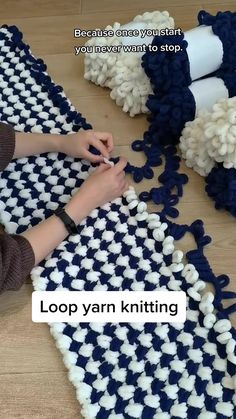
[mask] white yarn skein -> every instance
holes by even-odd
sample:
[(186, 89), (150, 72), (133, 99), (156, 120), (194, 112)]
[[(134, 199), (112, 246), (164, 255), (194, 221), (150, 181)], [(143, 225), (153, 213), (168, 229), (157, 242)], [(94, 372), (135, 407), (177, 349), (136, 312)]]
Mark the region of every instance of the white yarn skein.
[(236, 168), (236, 97), (221, 99), (214, 104), (211, 112), (203, 109), (197, 112), (195, 120), (186, 123), (180, 139), (180, 150), (187, 166), (192, 168), (202, 176), (207, 176), (217, 162), (222, 164), (227, 169)]
[(180, 148), (182, 156), (185, 160), (186, 166), (194, 169), (198, 173), (202, 176), (206, 176), (211, 170), (215, 164), (214, 160), (208, 155), (207, 150), (206, 142), (207, 140), (204, 134), (204, 129), (205, 123), (210, 119), (210, 113), (206, 110), (200, 110), (197, 114), (196, 118), (192, 121), (186, 123), (181, 135), (180, 140)]
[(206, 145), (207, 151), (209, 156), (217, 162), (222, 162), (224, 167), (228, 169), (231, 168), (236, 168), (236, 97), (227, 99), (223, 99), (217, 102), (213, 107), (210, 120), (206, 123), (204, 128), (204, 132), (206, 139)]
[[(85, 45), (94, 49), (95, 46), (121, 46), (121, 52), (99, 53), (95, 52), (89, 53), (85, 53), (85, 57), (84, 61), (85, 67), (84, 78), (93, 82), (98, 85), (109, 87), (111, 90), (110, 97), (115, 100), (117, 105), (122, 107), (123, 111), (129, 113), (132, 117), (137, 114), (149, 112), (146, 106), (147, 96), (152, 93), (152, 89), (149, 79), (146, 75), (141, 65), (141, 58), (142, 54), (139, 52), (125, 52), (122, 49), (122, 37), (115, 36), (111, 37), (100, 37), (90, 39)], [(143, 29), (157, 29), (174, 28), (174, 21), (167, 11), (162, 12), (156, 11), (154, 12), (147, 12), (134, 18), (132, 22), (134, 26), (140, 27), (140, 23)], [(117, 21), (112, 26), (108, 25), (105, 29), (115, 31), (124, 28), (130, 24), (121, 26)], [(140, 45), (144, 43), (144, 40), (140, 38)], [(135, 45), (137, 42), (137, 37), (135, 37)]]

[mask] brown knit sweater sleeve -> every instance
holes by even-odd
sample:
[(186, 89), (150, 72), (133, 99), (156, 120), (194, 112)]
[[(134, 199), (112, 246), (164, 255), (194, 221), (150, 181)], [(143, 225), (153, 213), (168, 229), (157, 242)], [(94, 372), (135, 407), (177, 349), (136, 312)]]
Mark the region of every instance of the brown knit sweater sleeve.
[(13, 128), (10, 124), (8, 124), (0, 122), (0, 170), (2, 170), (6, 167), (13, 157), (14, 152), (15, 148), (15, 132)]
[[(0, 235), (0, 293), (7, 290), (15, 290), (19, 289), (32, 269), (35, 263), (35, 256), (31, 245), (25, 237), (18, 235), (4, 233)], [(15, 131), (11, 125), (0, 122), (0, 170), (3, 170), (8, 164), (14, 155), (15, 145)]]
[(33, 267), (35, 262), (35, 258), (33, 250), (29, 242), (25, 237), (18, 235), (11, 235), (4, 233), (0, 235), (0, 293), (7, 290), (18, 290), (22, 285), (29, 274)]

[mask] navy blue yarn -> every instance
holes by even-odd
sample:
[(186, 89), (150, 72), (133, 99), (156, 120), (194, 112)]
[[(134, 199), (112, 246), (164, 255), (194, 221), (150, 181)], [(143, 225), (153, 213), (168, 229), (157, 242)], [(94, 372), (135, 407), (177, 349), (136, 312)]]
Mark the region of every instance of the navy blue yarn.
[[(149, 95), (146, 105), (152, 114), (147, 118), (150, 124), (148, 131), (144, 135), (144, 141), (135, 141), (131, 147), (136, 151), (143, 151), (147, 158), (146, 163), (141, 167), (137, 167), (128, 163), (126, 169), (126, 173), (130, 173), (137, 184), (145, 178), (150, 180), (155, 175), (151, 167), (161, 166), (162, 160), (161, 155), (165, 156), (165, 169), (163, 173), (158, 179), (164, 186), (152, 188), (149, 192), (140, 193), (140, 199), (147, 201), (152, 200), (157, 204), (163, 205), (163, 213), (175, 218), (179, 215), (178, 211), (175, 207), (183, 193), (183, 186), (188, 180), (186, 175), (178, 174), (179, 164), (175, 151), (164, 146), (178, 143), (183, 128), (186, 122), (194, 119), (196, 110), (195, 100), (191, 92), (187, 87), (191, 82), (189, 62), (186, 50), (187, 46), (183, 33), (180, 35), (155, 37), (152, 44), (158, 47), (159, 52), (152, 52), (148, 48), (142, 58), (142, 65), (153, 86), (154, 95)], [(219, 12), (215, 17), (206, 12), (202, 11), (198, 14), (199, 24), (206, 25), (212, 25), (213, 31), (222, 41), (224, 49), (223, 65), (214, 75), (223, 79), (229, 93), (229, 97), (236, 97), (236, 88), (234, 67), (236, 60), (236, 26), (236, 13), (226, 12)], [(177, 53), (171, 52), (164, 52), (160, 51), (161, 45), (181, 45), (181, 51)], [(234, 213), (233, 203), (227, 204), (231, 213)], [(212, 190), (210, 184), (208, 189)], [(116, 163), (116, 159), (111, 159)]]
[[(217, 311), (217, 315), (218, 319), (228, 318), (228, 316), (236, 311), (236, 303), (227, 308), (223, 308), (223, 300), (228, 299), (236, 299), (236, 292), (226, 291), (222, 290), (229, 285), (230, 280), (227, 275), (223, 275), (215, 276), (205, 255), (204, 254), (204, 248), (212, 241), (209, 235), (205, 235), (204, 224), (202, 220), (195, 220), (190, 226), (175, 224), (162, 215), (162, 220), (168, 224), (168, 233), (176, 240), (180, 240), (188, 232), (192, 234), (195, 240), (197, 248), (186, 253), (186, 257), (189, 263), (194, 265), (201, 279), (213, 285), (214, 287), (214, 299), (213, 304)], [(236, 330), (232, 329), (232, 334), (236, 339)]]
[[(144, 168), (161, 165), (161, 155), (168, 155), (168, 169), (165, 169), (165, 176), (159, 178), (160, 183), (168, 175), (173, 177), (175, 170), (177, 173), (178, 167), (174, 168), (176, 164), (171, 162), (171, 158), (175, 159), (175, 154), (165, 153), (163, 145), (174, 145), (178, 143), (182, 131), (186, 122), (194, 119), (196, 111), (196, 104), (193, 95), (188, 87), (191, 83), (190, 70), (188, 58), (186, 50), (188, 44), (184, 39), (184, 33), (180, 35), (168, 36), (156, 36), (153, 40), (152, 44), (158, 47), (158, 52), (152, 52), (148, 47), (142, 58), (142, 65), (151, 82), (154, 94), (148, 96), (146, 105), (151, 113), (148, 119), (150, 125), (147, 133), (149, 149), (145, 137), (143, 147), (139, 143), (138, 148), (143, 150), (147, 157), (146, 165), (142, 168), (136, 168), (132, 166), (129, 170), (133, 175), (135, 181), (140, 182), (143, 178)], [(226, 12), (219, 12), (215, 17), (206, 12), (201, 11), (198, 16), (199, 24), (206, 25), (213, 25), (213, 32), (221, 39), (224, 49), (223, 66), (213, 75), (222, 79), (229, 92), (229, 97), (236, 96), (235, 68), (236, 56), (233, 52), (236, 47), (236, 13)], [(171, 201), (173, 196), (171, 192), (170, 183), (160, 188), (154, 188), (149, 194), (145, 192), (140, 196), (146, 200), (153, 199), (155, 203), (166, 205)], [(181, 45), (181, 51), (177, 53), (171, 52), (163, 52), (160, 50), (161, 46), (166, 44)], [(180, 176), (177, 183), (180, 187), (187, 181), (181, 182)], [(177, 195), (178, 198), (183, 195), (181, 190)], [(177, 215), (177, 211), (173, 211)]]
[(163, 96), (159, 95), (160, 94), (149, 95), (146, 104), (147, 108), (149, 109), (151, 114), (147, 118), (150, 123), (149, 131), (152, 136), (153, 133), (152, 143), (156, 144), (157, 142), (162, 145), (177, 144), (182, 130), (186, 122), (193, 120), (195, 116), (196, 106), (193, 94), (191, 92), (188, 88), (174, 88), (167, 94)]
[(214, 34), (218, 36), (222, 43), (223, 47), (223, 66), (227, 68), (235, 69), (236, 65), (236, 12), (227, 11), (223, 12), (219, 12), (214, 16), (207, 12), (203, 10), (201, 10), (198, 15), (198, 20), (200, 25), (204, 25), (211, 26)]
[[(150, 135), (147, 131), (144, 135), (143, 148), (142, 148), (147, 158), (146, 164), (141, 168), (137, 168), (132, 165), (127, 165), (126, 171), (133, 174), (134, 179), (136, 182), (142, 180), (143, 176), (147, 178), (144, 171), (149, 169), (149, 165), (153, 167), (158, 166), (164, 161), (164, 170), (158, 178), (159, 182), (164, 185), (159, 187), (154, 187), (149, 191), (144, 191), (140, 193), (139, 198), (144, 201), (147, 202), (152, 200), (155, 204), (163, 206), (161, 213), (166, 214), (173, 218), (177, 217), (179, 213), (175, 207), (178, 203), (180, 198), (183, 194), (183, 185), (187, 183), (188, 179), (187, 175), (178, 173), (178, 171), (180, 164), (180, 158), (177, 154), (177, 148), (170, 146), (165, 147), (161, 145), (155, 144), (150, 147), (147, 144)], [(133, 143), (134, 148), (136, 151), (140, 151), (140, 140)]]
[[(158, 93), (148, 96), (146, 107), (150, 110), (150, 114), (147, 119), (150, 122), (149, 131), (151, 139), (151, 144), (160, 145), (178, 144), (180, 136), (186, 122), (191, 121), (194, 119), (196, 111), (196, 105), (194, 97), (191, 91), (187, 86), (183, 88), (172, 88), (169, 93), (162, 95)], [(234, 97), (236, 94), (236, 76), (235, 71), (231, 69), (226, 71), (222, 68), (214, 74), (215, 76), (222, 79), (227, 89), (228, 89), (229, 97)]]
[[(125, 171), (132, 174), (135, 182), (140, 182), (145, 178), (149, 179), (153, 177), (153, 171), (150, 167), (155, 167), (161, 165), (165, 161), (165, 167), (163, 173), (157, 178), (163, 186), (152, 188), (149, 192), (145, 191), (140, 194), (140, 199), (147, 201), (151, 200), (158, 205), (163, 205), (163, 214), (166, 214), (173, 218), (178, 217), (178, 211), (175, 207), (178, 203), (183, 194), (183, 185), (187, 183), (188, 179), (186, 175), (178, 173), (180, 162), (176, 147), (172, 146), (178, 143), (182, 130), (186, 122), (194, 119), (196, 108), (195, 100), (189, 88), (182, 89), (174, 89), (172, 93), (161, 98), (160, 95), (149, 95), (147, 106), (150, 110), (151, 114), (148, 118), (150, 125), (148, 131), (145, 132), (143, 141), (139, 140), (134, 141), (132, 145), (133, 150), (138, 152), (143, 151), (146, 157), (146, 164), (142, 167), (138, 167), (128, 164)], [(228, 90), (229, 97), (236, 96), (236, 74), (233, 70), (224, 71), (221, 68), (215, 75), (222, 79)], [(233, 212), (232, 201), (230, 212)], [(208, 178), (209, 184), (212, 178)], [(215, 188), (214, 183), (212, 188)]]
[[(190, 73), (190, 65), (186, 49), (188, 44), (184, 38), (184, 34), (182, 31), (180, 35), (165, 36), (155, 36), (152, 42), (152, 46), (156, 46), (159, 50), (154, 52), (147, 47), (145, 53), (142, 57), (142, 65), (153, 86), (154, 92), (162, 94), (167, 93), (173, 88), (178, 87), (186, 87), (190, 85), (192, 81)], [(219, 12), (214, 16), (203, 10), (198, 13), (198, 19), (199, 25), (203, 25), (212, 26), (213, 33), (218, 36), (222, 43), (223, 47), (223, 57), (222, 66), (229, 68), (234, 69), (236, 65), (236, 13), (228, 11), (224, 12)], [(178, 52), (162, 51), (161, 46), (178, 45), (182, 49)]]
[(183, 194), (183, 185), (187, 183), (188, 179), (186, 175), (178, 173), (180, 163), (180, 159), (177, 154), (177, 149), (172, 146), (178, 143), (180, 135), (186, 121), (194, 119), (196, 107), (194, 98), (190, 90), (186, 89), (174, 89), (171, 94), (161, 97), (158, 95), (149, 95), (147, 102), (147, 106), (152, 113), (148, 118), (150, 125), (148, 131), (144, 133), (144, 137), (143, 141), (136, 141), (132, 144), (132, 148), (136, 151), (143, 151), (146, 156), (146, 162), (144, 166), (139, 168), (128, 164), (127, 171), (133, 174), (134, 181), (139, 182), (145, 177), (149, 178), (153, 177), (153, 173), (150, 169), (162, 164), (162, 156), (164, 156), (165, 165), (164, 172), (159, 176), (158, 180), (164, 186), (152, 188), (150, 192), (144, 192), (140, 195), (140, 199), (147, 201), (152, 200), (157, 204), (163, 205), (163, 213), (168, 215), (174, 218), (178, 216), (178, 211), (175, 207), (178, 203), (180, 198)]
[[(28, 69), (37, 82), (42, 85), (42, 90), (48, 92), (48, 96), (52, 101), (55, 106), (59, 107), (62, 114), (67, 114), (68, 122), (73, 122), (73, 129), (76, 133), (81, 127), (84, 129), (90, 129), (93, 127), (86, 122), (86, 121), (79, 112), (72, 111), (69, 103), (67, 98), (61, 95), (61, 93), (63, 90), (62, 86), (56, 85), (54, 83), (49, 75), (44, 74), (47, 68), (45, 64), (42, 59), (38, 59), (34, 58), (30, 52), (30, 47), (22, 41), (23, 35), (16, 26), (9, 26), (5, 24), (1, 28), (6, 28), (12, 35), (11, 39), (8, 39), (6, 34), (2, 32), (0, 34), (0, 39), (5, 39), (6, 46), (10, 46), (13, 51), (16, 47), (23, 51), (26, 54), (21, 56), (21, 61), (24, 62), (26, 69)], [(44, 132), (49, 132), (49, 128), (43, 126), (43, 120), (37, 115), (38, 120), (44, 128)], [(36, 96), (36, 92), (31, 91), (32, 97)], [(66, 131), (60, 126), (62, 133), (66, 134)]]
[(228, 94), (230, 98), (236, 96), (236, 74), (235, 69), (229, 69), (222, 65), (219, 70), (215, 73), (215, 76), (222, 79), (228, 91)]
[(230, 169), (226, 169), (220, 164), (216, 166), (218, 167), (214, 167), (205, 179), (207, 184), (205, 188), (207, 193), (215, 202), (215, 209), (224, 209), (228, 211), (236, 218), (236, 169), (232, 168)]
[[(164, 36), (155, 36), (151, 45), (157, 47), (158, 51), (154, 52), (147, 47), (145, 53), (142, 57), (142, 62), (141, 64), (150, 80), (153, 87), (154, 93), (162, 94), (167, 93), (171, 88), (186, 87), (191, 84), (190, 70), (190, 66), (186, 49), (188, 45), (187, 41), (184, 40), (184, 34), (182, 31), (180, 35)], [(181, 50), (179, 52), (163, 51), (160, 49), (166, 45), (169, 47), (169, 45), (180, 46)]]

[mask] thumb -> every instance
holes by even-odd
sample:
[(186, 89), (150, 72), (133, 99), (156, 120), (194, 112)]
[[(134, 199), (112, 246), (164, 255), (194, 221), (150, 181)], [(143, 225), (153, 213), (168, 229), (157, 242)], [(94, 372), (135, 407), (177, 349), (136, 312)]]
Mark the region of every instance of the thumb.
[(100, 167), (97, 167), (96, 171), (97, 173), (101, 173), (107, 170), (111, 167), (109, 164), (102, 163), (98, 166)]

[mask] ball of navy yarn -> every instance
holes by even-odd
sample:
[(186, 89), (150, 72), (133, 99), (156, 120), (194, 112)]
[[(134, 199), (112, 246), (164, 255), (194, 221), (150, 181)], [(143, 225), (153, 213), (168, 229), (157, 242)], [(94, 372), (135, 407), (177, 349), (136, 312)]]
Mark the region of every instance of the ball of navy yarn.
[[(188, 57), (186, 50), (188, 44), (184, 39), (184, 34), (183, 32), (179, 35), (167, 36), (155, 36), (151, 45), (158, 48), (157, 52), (152, 51), (147, 48), (145, 53), (142, 57), (142, 66), (150, 80), (155, 94), (157, 92), (162, 94), (165, 93), (174, 87), (183, 87), (191, 84), (190, 67)], [(161, 51), (160, 48), (165, 45), (170, 46), (168, 45), (180, 46), (181, 48), (180, 52), (165, 51)]]
[(233, 69), (236, 65), (236, 13), (228, 11), (224, 12), (219, 12), (214, 16), (207, 12), (203, 10), (201, 10), (198, 15), (198, 20), (200, 25), (212, 26), (212, 30), (215, 35), (218, 36), (222, 43), (224, 52), (223, 57), (223, 66), (225, 64)]
[(162, 97), (158, 95), (149, 95), (147, 102), (147, 106), (151, 112), (151, 115), (147, 118), (151, 122), (149, 130), (150, 133), (157, 133), (157, 139), (159, 144), (168, 145), (174, 145), (178, 143), (182, 131), (186, 122), (193, 120), (195, 116), (196, 106), (194, 96), (188, 88), (183, 88), (181, 89), (174, 89), (168, 94)]
[(216, 166), (212, 170), (206, 178), (206, 182), (207, 184), (205, 189), (207, 193), (215, 202), (215, 209), (225, 209), (231, 213), (236, 218), (236, 169), (226, 169), (221, 165)]

